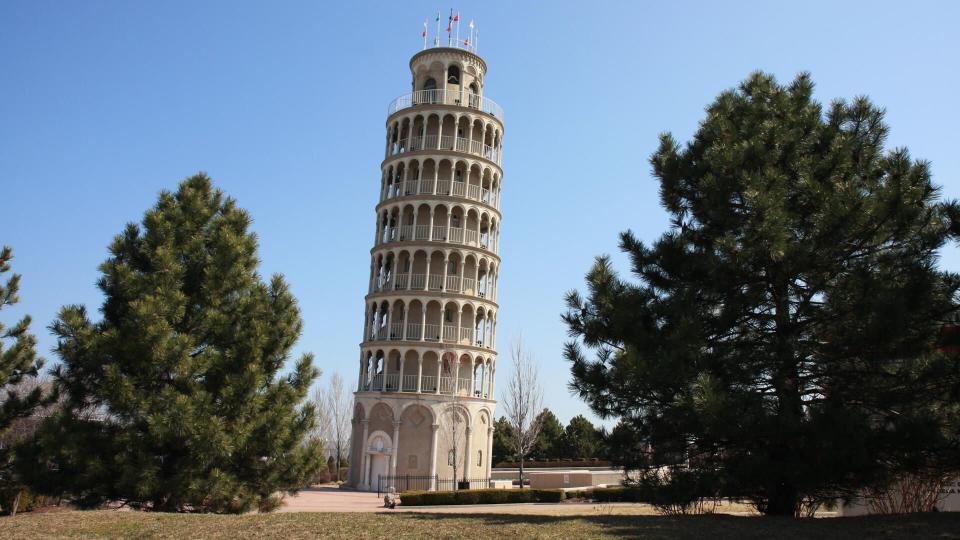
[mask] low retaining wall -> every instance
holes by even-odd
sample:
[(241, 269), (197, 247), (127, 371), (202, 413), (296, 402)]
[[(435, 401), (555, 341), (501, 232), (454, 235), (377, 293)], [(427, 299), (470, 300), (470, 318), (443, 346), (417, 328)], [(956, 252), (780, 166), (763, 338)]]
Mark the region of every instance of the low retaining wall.
[[(622, 470), (608, 467), (598, 467), (596, 468), (572, 468), (568, 469), (542, 468), (524, 469), (524, 478), (529, 480), (531, 488), (542, 489), (582, 488), (606, 485), (620, 485), (624, 477)], [(519, 469), (494, 469), (491, 474), (492, 479), (513, 481), (519, 479)]]
[[(946, 484), (941, 491), (941, 498), (936, 505), (937, 509), (941, 511), (957, 512), (960, 511), (960, 477)], [(839, 516), (858, 516), (870, 514), (871, 512), (869, 504), (864, 499), (858, 498), (845, 505), (841, 502), (838, 506), (837, 510)]]

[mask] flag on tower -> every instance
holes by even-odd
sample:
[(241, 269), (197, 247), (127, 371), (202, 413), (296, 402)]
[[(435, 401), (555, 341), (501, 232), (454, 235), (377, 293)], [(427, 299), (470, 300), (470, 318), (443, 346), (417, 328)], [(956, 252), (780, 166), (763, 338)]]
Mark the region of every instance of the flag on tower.
[(427, 20), (425, 20), (423, 24), (422, 37), (424, 37), (424, 39), (427, 35)]
[(450, 15), (448, 19), (448, 25), (447, 30), (448, 34), (452, 31), (453, 15), (453, 10), (451, 9)]

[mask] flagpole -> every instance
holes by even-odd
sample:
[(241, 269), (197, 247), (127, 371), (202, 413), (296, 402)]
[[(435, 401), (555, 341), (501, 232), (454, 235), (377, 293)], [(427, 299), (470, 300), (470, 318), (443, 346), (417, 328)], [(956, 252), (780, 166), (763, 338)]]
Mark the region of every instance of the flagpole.
[(428, 21), (425, 19), (423, 26), (423, 50), (426, 50), (427, 46), (427, 39)]
[(460, 24), (459, 11), (457, 14), (456, 40), (457, 45), (459, 48), (459, 32)]
[(436, 31), (434, 43), (438, 48), (439, 44), (440, 20), (440, 12), (438, 11), (436, 19)]

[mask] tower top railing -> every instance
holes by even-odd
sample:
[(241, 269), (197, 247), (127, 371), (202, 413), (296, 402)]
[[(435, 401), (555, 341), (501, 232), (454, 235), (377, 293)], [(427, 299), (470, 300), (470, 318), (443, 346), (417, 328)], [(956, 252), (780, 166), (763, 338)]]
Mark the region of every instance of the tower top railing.
[(479, 29), (474, 20), (469, 20), (461, 41), (461, 30), (460, 25), (461, 19), (459, 11), (451, 9), (445, 25), (446, 38), (442, 36), (444, 30), (441, 29), (441, 12), (437, 12), (435, 19), (435, 32), (432, 39), (428, 38), (429, 27), (428, 20), (424, 19), (423, 28), (421, 35), (423, 40), (422, 49), (446, 47), (447, 48), (457, 48), (477, 54), (479, 39)]
[(494, 101), (480, 95), (458, 90), (433, 89), (416, 91), (402, 95), (394, 99), (388, 106), (388, 116), (407, 108), (423, 105), (433, 105), (438, 104), (460, 106), (480, 111), (495, 117), (503, 122), (504, 116), (503, 109)]

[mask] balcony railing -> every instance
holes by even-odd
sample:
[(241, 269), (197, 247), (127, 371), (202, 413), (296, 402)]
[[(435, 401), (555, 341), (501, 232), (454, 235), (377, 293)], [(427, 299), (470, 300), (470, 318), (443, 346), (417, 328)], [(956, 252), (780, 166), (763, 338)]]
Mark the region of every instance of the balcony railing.
[[(367, 341), (394, 341), (398, 340), (415, 341), (427, 341), (438, 342), (442, 340), (445, 343), (491, 348), (487, 343), (486, 332), (478, 332), (475, 327), (463, 326), (458, 327), (454, 324), (425, 324), (409, 322), (405, 325), (402, 321), (390, 324), (389, 334), (384, 327), (374, 328), (367, 337)], [(421, 329), (425, 329), (425, 333), (421, 335)]]
[(475, 184), (467, 184), (461, 181), (441, 180), (436, 181), (436, 190), (434, 194), (434, 179), (423, 179), (419, 180), (414, 179), (389, 185), (383, 200), (387, 200), (403, 196), (418, 195), (457, 195), (498, 208), (498, 202), (492, 191)]
[(494, 101), (480, 95), (458, 90), (435, 89), (431, 90), (421, 90), (402, 95), (394, 99), (388, 106), (388, 116), (401, 110), (415, 106), (439, 104), (461, 106), (478, 110), (496, 117), (503, 122), (504, 114), (502, 108)]
[(396, 242), (417, 241), (445, 242), (482, 248), (495, 253), (496, 249), (489, 232), (479, 232), (473, 229), (466, 229), (462, 227), (447, 227), (443, 225), (433, 225), (432, 234), (428, 236), (430, 225), (418, 225), (414, 226), (388, 227), (384, 229), (379, 244), (387, 244)]
[(400, 139), (392, 143), (389, 148), (389, 155), (396, 155), (408, 152), (423, 150), (446, 150), (466, 153), (482, 157), (499, 164), (501, 163), (501, 156), (499, 151), (496, 147), (463, 137), (458, 137), (451, 135), (427, 135), (425, 136), (416, 136)]
[[(446, 278), (446, 287), (443, 287), (443, 274), (407, 274), (397, 274), (392, 286), (389, 279), (378, 280), (374, 285), (374, 291), (378, 292), (401, 291), (410, 290), (415, 291), (420, 290), (443, 291), (469, 295), (493, 300), (492, 296), (487, 295), (487, 288), (484, 279), (479, 280), (480, 287), (478, 287), (478, 279), (453, 275)], [(424, 288), (429, 282), (429, 289)]]
[[(388, 392), (401, 392), (416, 393), (418, 375), (393, 373), (387, 374), (385, 378), (383, 373), (378, 373), (370, 380), (366, 380), (361, 383), (360, 389), (365, 391)], [(456, 378), (449, 376), (439, 377), (440, 394), (453, 395), (455, 388), (457, 395), (466, 396), (471, 396), (471, 379), (467, 377)], [(478, 370), (473, 385), (472, 397), (485, 399), (490, 397), (490, 382), (488, 378), (488, 373), (483, 373)], [(420, 375), (420, 393), (436, 394), (438, 378), (433, 375)]]

